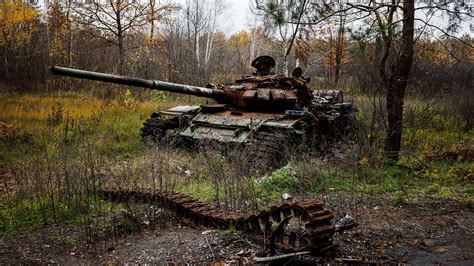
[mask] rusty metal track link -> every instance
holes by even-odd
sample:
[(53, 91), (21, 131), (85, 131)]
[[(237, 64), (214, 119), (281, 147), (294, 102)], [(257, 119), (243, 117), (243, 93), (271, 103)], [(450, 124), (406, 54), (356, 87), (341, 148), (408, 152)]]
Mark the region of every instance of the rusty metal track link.
[(154, 191), (150, 189), (137, 191), (123, 190), (99, 190), (100, 195), (111, 201), (122, 202), (131, 201), (162, 205), (174, 210), (177, 214), (193, 220), (197, 224), (222, 228), (234, 227), (251, 235), (266, 247), (275, 248), (289, 252), (311, 251), (317, 252), (325, 249), (331, 245), (330, 239), (336, 230), (331, 221), (334, 217), (330, 211), (323, 208), (324, 202), (316, 199), (311, 199), (289, 202), (280, 204), (255, 214), (248, 214), (223, 210), (209, 203), (197, 200), (185, 194), (177, 192)]

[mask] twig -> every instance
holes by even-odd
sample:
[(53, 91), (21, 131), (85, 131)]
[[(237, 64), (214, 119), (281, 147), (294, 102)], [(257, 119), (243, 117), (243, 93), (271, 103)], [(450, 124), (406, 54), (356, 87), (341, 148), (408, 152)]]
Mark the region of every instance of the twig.
[(216, 258), (213, 251), (212, 247), (211, 247), (207, 238), (206, 234), (203, 234), (205, 238), (207, 245), (209, 248), (211, 252), (212, 258), (213, 256), (213, 261), (217, 260), (216, 259)]
[(248, 245), (252, 247), (257, 247), (257, 245), (256, 245), (250, 241), (245, 237), (239, 234), (236, 234), (237, 238), (242, 241), (246, 243)]
[(274, 256), (266, 257), (255, 257), (253, 261), (257, 263), (268, 262), (285, 258), (287, 258), (302, 255), (310, 254), (312, 252), (308, 251), (304, 251), (306, 252), (301, 252), (286, 254)]

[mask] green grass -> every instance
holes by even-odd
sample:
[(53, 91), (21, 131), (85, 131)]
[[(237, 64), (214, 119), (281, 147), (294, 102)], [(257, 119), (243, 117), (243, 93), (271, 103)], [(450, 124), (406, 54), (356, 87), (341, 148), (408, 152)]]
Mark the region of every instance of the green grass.
[(321, 168), (317, 167), (308, 170), (307, 162), (303, 163), (297, 163), (295, 168), (301, 181), (300, 186), (295, 188), (295, 191), (303, 191), (317, 193), (332, 191), (346, 191), (372, 195), (385, 195), (391, 197), (397, 202), (403, 201), (402, 196), (429, 196), (473, 202), (474, 200), (472, 176), (474, 172), (474, 164), (471, 162), (439, 162), (425, 163), (417, 165), (413, 162), (410, 166), (401, 163), (397, 165), (382, 165), (378, 167), (368, 166), (358, 169), (342, 168), (338, 166), (326, 166)]
[(97, 198), (92, 195), (82, 198), (76, 196), (55, 198), (52, 200), (44, 195), (37, 197), (27, 197), (5, 196), (1, 198), (0, 205), (0, 236), (22, 233), (27, 233), (46, 225), (65, 220), (78, 224), (82, 223), (82, 219), (102, 213), (110, 212), (113, 209), (110, 203)]
[[(462, 108), (472, 109), (472, 106), (458, 106), (449, 99), (443, 101), (433, 102), (416, 99), (406, 99), (404, 106), (404, 129), (402, 141), (402, 151), (407, 155), (420, 156), (424, 154), (431, 154), (440, 151), (448, 151), (464, 147), (474, 149), (474, 129), (467, 128), (466, 114), (460, 112), (468, 112)], [(350, 98), (355, 104), (357, 109), (356, 118), (368, 127), (365, 133), (369, 134), (372, 133), (377, 139), (382, 141), (385, 136), (385, 129), (383, 121), (377, 120), (374, 126), (375, 132), (370, 132), (369, 126), (372, 122), (373, 106), (372, 99), (363, 95), (357, 95)], [(380, 105), (377, 101), (377, 106), (385, 108), (383, 99)]]
[(74, 238), (75, 237), (69, 236), (60, 235), (55, 237), (57, 242), (63, 245), (67, 246), (72, 247), (78, 244), (79, 243), (78, 239)]
[(180, 184), (178, 184), (176, 188), (177, 190), (190, 195), (196, 198), (197, 199), (207, 201), (213, 201), (215, 198), (215, 189), (212, 183), (208, 181), (204, 180), (200, 180), (192, 181), (192, 180), (188, 182), (180, 182)]

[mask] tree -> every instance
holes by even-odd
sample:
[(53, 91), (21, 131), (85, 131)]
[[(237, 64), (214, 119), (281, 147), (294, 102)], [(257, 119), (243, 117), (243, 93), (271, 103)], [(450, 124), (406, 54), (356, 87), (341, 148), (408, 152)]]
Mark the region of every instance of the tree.
[[(472, 18), (469, 7), (463, 2), (454, 2), (444, 1), (434, 4), (433, 2), (421, 3), (416, 6), (414, 0), (391, 0), (390, 2), (369, 0), (368, 4), (354, 4), (349, 1), (342, 4), (337, 2), (321, 3), (317, 1), (312, 1), (305, 12), (307, 19), (304, 24), (316, 25), (338, 14), (344, 13), (351, 17), (351, 21), (358, 21), (368, 27), (376, 30), (378, 38), (382, 44), (382, 48), (379, 53), (378, 72), (380, 83), (385, 89), (387, 118), (386, 135), (384, 150), (388, 158), (392, 160), (398, 160), (400, 156), (402, 134), (403, 130), (403, 108), (406, 89), (409, 83), (416, 39), (415, 34), (415, 26), (419, 26), (418, 31), (422, 33), (428, 28), (434, 29), (446, 37), (452, 37), (461, 40), (453, 35), (459, 27), (459, 22), (466, 18)], [(435, 13), (442, 13), (449, 18), (445, 29), (431, 21)], [(302, 24), (301, 19), (284, 19), (284, 23), (295, 24)], [(278, 12), (268, 8), (263, 10), (277, 17)], [(416, 11), (423, 11), (424, 15), (415, 16)], [(268, 0), (265, 2), (274, 4), (275, 1)]]
[[(414, 0), (405, 0), (403, 4), (403, 22), (401, 36), (401, 47), (399, 55), (390, 69), (390, 74), (387, 74), (386, 65), (386, 60), (390, 52), (390, 46), (393, 39), (393, 15), (396, 8), (394, 0), (392, 0), (392, 5), (389, 10), (388, 17), (388, 27), (386, 33), (381, 26), (382, 39), (385, 45), (383, 50), (379, 68), (381, 78), (384, 83), (387, 90), (386, 102), (387, 116), (388, 122), (387, 135), (384, 149), (389, 159), (398, 160), (400, 155), (401, 142), (403, 126), (403, 108), (406, 88), (407, 86), (412, 65), (414, 52), (414, 32), (415, 10)], [(383, 23), (380, 14), (375, 10), (378, 22)]]
[(70, 4), (70, 0), (64, 8), (61, 2), (53, 2), (47, 5), (47, 12), (46, 16), (48, 41), (48, 52), (50, 60), (52, 59), (53, 62), (58, 62), (58, 61), (62, 64), (72, 65), (72, 29), (70, 21), (69, 10)]
[(156, 0), (148, 0), (148, 10), (146, 18), (147, 24), (147, 29), (148, 33), (145, 33), (145, 43), (144, 47), (145, 51), (145, 78), (149, 78), (150, 70), (150, 62), (156, 63), (158, 61), (159, 51), (160, 50), (158, 38), (157, 36), (159, 32), (158, 26), (158, 22), (167, 19), (167, 16), (176, 10), (176, 6), (165, 4), (160, 5)]
[(250, 67), (249, 60), (249, 53), (246, 53), (249, 51), (249, 47), (251, 47), (251, 41), (253, 41), (250, 36), (253, 36), (246, 31), (240, 31), (229, 37), (227, 44), (233, 49), (228, 53), (235, 54), (236, 60), (232, 60), (239, 63), (233, 67), (238, 69), (237, 72), (242, 75), (249, 72), (248, 71)]
[[(266, 23), (266, 26), (272, 28), (278, 35), (281, 42), (281, 50), (283, 62), (282, 71), (284, 75), (288, 75), (289, 68), (288, 63), (288, 57), (291, 53), (294, 42), (298, 35), (299, 30), (305, 14), (308, 8), (309, 1), (307, 0), (298, 1), (292, 0), (271, 0), (263, 1), (255, 0), (255, 6), (256, 10), (264, 11), (259, 15), (263, 15)], [(292, 21), (292, 23), (287, 23), (287, 21)]]
[(329, 28), (327, 32), (329, 36), (328, 40), (330, 48), (330, 64), (333, 71), (334, 83), (337, 87), (340, 78), (344, 55), (346, 48), (347, 41), (346, 40), (346, 25), (347, 17), (345, 13), (340, 13), (329, 19), (330, 21), (329, 25), (333, 25), (333, 27)]
[[(318, 25), (319, 26), (306, 25), (305, 29), (308, 33), (312, 33), (313, 37), (317, 39), (315, 44), (312, 45), (315, 47), (307, 47), (306, 49), (308, 53), (315, 52), (323, 59), (323, 65), (326, 70), (325, 73), (327, 78), (332, 81), (335, 86), (337, 86), (339, 82), (343, 65), (347, 64), (347, 55), (349, 42), (347, 36), (347, 14), (343, 13), (339, 13), (327, 19), (324, 24)], [(304, 55), (300, 55), (300, 57), (305, 57)]]
[(79, 23), (96, 29), (99, 34), (99, 36), (117, 47), (119, 56), (118, 65), (118, 72), (122, 75), (124, 70), (125, 54), (126, 49), (124, 41), (126, 37), (131, 31), (144, 25), (148, 22), (145, 20), (148, 10), (147, 5), (138, 0), (108, 0), (104, 1), (98, 0), (92, 0), (89, 2), (76, 6), (75, 10), (82, 19)]
[(249, 51), (250, 52), (248, 60), (248, 65), (250, 66), (252, 61), (259, 55), (262, 55), (265, 48), (264, 46), (270, 42), (269, 38), (268, 37), (263, 28), (259, 27), (255, 27), (250, 30)]
[(214, 45), (214, 41), (216, 34), (219, 30), (226, 6), (225, 1), (219, 0), (208, 0), (204, 1), (200, 0), (187, 0), (184, 7), (186, 26), (187, 24), (187, 30), (188, 42), (192, 44), (197, 68), (204, 70), (204, 76), (208, 76), (206, 72), (208, 71), (210, 61), (213, 53)]
[(4, 0), (0, 2), (0, 45), (3, 49), (3, 60), (5, 75), (8, 81), (10, 75), (9, 68), (9, 54), (15, 54), (26, 43), (30, 40), (32, 33), (35, 29), (36, 24), (35, 23), (38, 17), (38, 11), (34, 8), (23, 1)]

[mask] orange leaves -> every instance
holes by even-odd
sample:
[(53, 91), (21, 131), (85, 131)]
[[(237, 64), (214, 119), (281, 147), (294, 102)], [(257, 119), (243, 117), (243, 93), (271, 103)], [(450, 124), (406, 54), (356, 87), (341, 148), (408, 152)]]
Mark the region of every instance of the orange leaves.
[(249, 37), (248, 33), (245, 31), (240, 31), (237, 35), (237, 37), (240, 43), (243, 43), (248, 41)]
[(246, 31), (241, 31), (237, 33), (236, 33), (229, 38), (229, 43), (232, 45), (241, 47), (247, 45), (249, 41), (249, 33)]
[(8, 44), (9, 46), (13, 45), (13, 42), (18, 43), (22, 43), (29, 40), (31, 33), (34, 29), (34, 22), (38, 16), (38, 11), (35, 9), (29, 6), (23, 1), (18, 1), (6, 0), (0, 2), (0, 33), (1, 31), (0, 45)]
[(430, 62), (436, 65), (443, 65), (447, 64), (452, 65), (457, 63), (459, 59), (474, 61), (474, 57), (472, 51), (464, 45), (458, 42), (454, 42), (451, 40), (445, 40), (433, 41), (429, 39), (419, 39), (417, 42), (417, 48), (415, 51), (415, 56), (420, 60)]
[(315, 49), (315, 47), (309, 42), (302, 39), (298, 38), (295, 43), (295, 56), (299, 59), (306, 65), (310, 64), (309, 60), (310, 56), (314, 53)]

